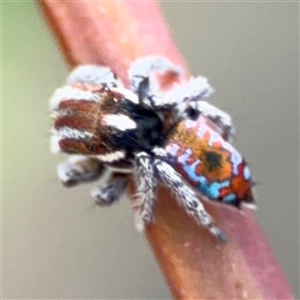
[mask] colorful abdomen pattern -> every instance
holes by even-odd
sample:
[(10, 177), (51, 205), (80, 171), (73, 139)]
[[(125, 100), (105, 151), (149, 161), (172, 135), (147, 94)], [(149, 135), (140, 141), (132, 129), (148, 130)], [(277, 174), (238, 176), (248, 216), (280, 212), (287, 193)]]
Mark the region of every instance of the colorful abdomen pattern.
[(233, 146), (224, 140), (217, 132), (213, 130), (203, 121), (198, 121), (186, 120), (179, 123), (175, 130), (169, 137), (165, 148), (174, 167), (183, 177), (187, 182), (199, 191), (201, 195), (208, 199), (239, 207), (243, 203), (254, 204), (254, 201), (251, 188), (252, 182), (249, 169), (245, 161)]

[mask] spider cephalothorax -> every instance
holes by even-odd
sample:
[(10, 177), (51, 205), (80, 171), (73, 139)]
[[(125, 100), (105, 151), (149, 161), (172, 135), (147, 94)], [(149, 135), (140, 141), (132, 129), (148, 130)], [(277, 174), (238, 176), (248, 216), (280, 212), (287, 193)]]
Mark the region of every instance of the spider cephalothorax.
[[(165, 58), (157, 57), (145, 57), (136, 61), (129, 70), (129, 75), (131, 84), (130, 89), (126, 89), (109, 68), (91, 65), (77, 67), (70, 75), (65, 86), (56, 90), (50, 101), (54, 119), (54, 126), (51, 145), (53, 151), (60, 151), (72, 154), (70, 159), (59, 165), (58, 175), (63, 184), (70, 185), (94, 180), (100, 176), (105, 168), (110, 169), (111, 175), (106, 184), (91, 193), (101, 205), (110, 204), (119, 198), (126, 186), (127, 178), (123, 173), (134, 172), (138, 198), (134, 202), (137, 229), (143, 229), (144, 224), (153, 221), (153, 209), (157, 182), (162, 182), (173, 191), (178, 201), (188, 214), (220, 240), (225, 240), (225, 234), (214, 225), (214, 221), (204, 208), (194, 191), (195, 188), (201, 198), (240, 207), (241, 204), (253, 204), (250, 172), (243, 158), (227, 140), (231, 137), (233, 129), (230, 116), (204, 101), (213, 91), (204, 77), (191, 78), (188, 82), (182, 79), (180, 69)], [(168, 89), (162, 87), (160, 75), (173, 80), (177, 84), (168, 84)]]

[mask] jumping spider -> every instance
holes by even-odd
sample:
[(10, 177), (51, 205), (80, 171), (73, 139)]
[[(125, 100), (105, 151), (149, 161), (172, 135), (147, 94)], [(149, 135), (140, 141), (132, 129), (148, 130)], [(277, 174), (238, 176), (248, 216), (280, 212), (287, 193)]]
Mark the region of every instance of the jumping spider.
[[(92, 195), (100, 205), (108, 205), (116, 201), (126, 188), (129, 173), (134, 173), (138, 198), (134, 202), (136, 226), (140, 231), (144, 225), (153, 221), (153, 207), (155, 203), (157, 182), (161, 182), (171, 189), (183, 209), (199, 223), (206, 228), (220, 241), (226, 241), (226, 236), (215, 224), (213, 219), (206, 211), (198, 197), (240, 207), (244, 203), (250, 205), (254, 203), (251, 188), (252, 183), (249, 169), (241, 156), (229, 142), (233, 131), (232, 121), (229, 115), (204, 101), (211, 93), (212, 89), (205, 78), (201, 76), (184, 81), (181, 70), (167, 59), (161, 57), (151, 56), (136, 60), (129, 70), (130, 89), (126, 89), (109, 68), (95, 65), (78, 66), (69, 76), (65, 85), (55, 91), (50, 103), (54, 119), (54, 126), (51, 144), (53, 152), (60, 151), (71, 154), (70, 158), (58, 166), (58, 177), (64, 185), (69, 186), (98, 179), (105, 169), (110, 169), (110, 177), (104, 185), (92, 191)], [(170, 77), (176, 83), (167, 89), (163, 88), (160, 79)]]

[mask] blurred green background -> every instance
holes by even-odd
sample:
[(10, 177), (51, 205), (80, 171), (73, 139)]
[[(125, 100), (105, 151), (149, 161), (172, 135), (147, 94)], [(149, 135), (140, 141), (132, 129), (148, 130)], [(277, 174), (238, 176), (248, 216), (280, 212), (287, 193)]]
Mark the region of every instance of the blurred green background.
[[(2, 2), (2, 51), (3, 182), (2, 217), (3, 299), (78, 299), (91, 298), (154, 299), (171, 298), (168, 290), (143, 236), (134, 231), (132, 213), (127, 199), (108, 209), (94, 209), (93, 201), (89, 195), (90, 185), (66, 190), (56, 180), (56, 163), (64, 157), (56, 157), (49, 152), (49, 130), (51, 122), (48, 113), (48, 100), (54, 89), (63, 82), (67, 74), (67, 69), (53, 38), (33, 1), (20, 2)], [(296, 294), (299, 298), (299, 70), (299, 3), (198, 2), (161, 2), (162, 9), (169, 23), (176, 41), (195, 75), (202, 74), (208, 77), (216, 90), (211, 101), (231, 114), (237, 126), (235, 144), (250, 163), (252, 171), (259, 184), (255, 189), (259, 208), (256, 214)]]

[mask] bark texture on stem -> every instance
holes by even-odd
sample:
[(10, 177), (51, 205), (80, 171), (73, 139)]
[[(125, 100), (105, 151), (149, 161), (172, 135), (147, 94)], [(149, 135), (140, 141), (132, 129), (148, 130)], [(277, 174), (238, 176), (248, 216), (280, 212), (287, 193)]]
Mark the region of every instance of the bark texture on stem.
[[(146, 231), (147, 237), (173, 294), (174, 298), (181, 299), (294, 299), (290, 288), (263, 234), (251, 212), (246, 210), (241, 213), (237, 211), (226, 207), (208, 204), (204, 205), (216, 220), (219, 227), (225, 231), (229, 240), (227, 244), (221, 246), (211, 237), (207, 231), (201, 228), (178, 207), (170, 192), (161, 187), (158, 196), (158, 202), (156, 208), (156, 223), (148, 226)], [(119, 2), (59, 1), (44, 0), (38, 2), (62, 49), (65, 57), (70, 67), (82, 64), (92, 63), (110, 66), (124, 81), (128, 82), (127, 69), (136, 58), (147, 55), (161, 55), (184, 67), (185, 64), (171, 38), (166, 25), (155, 1), (142, 2), (118, 1)]]

